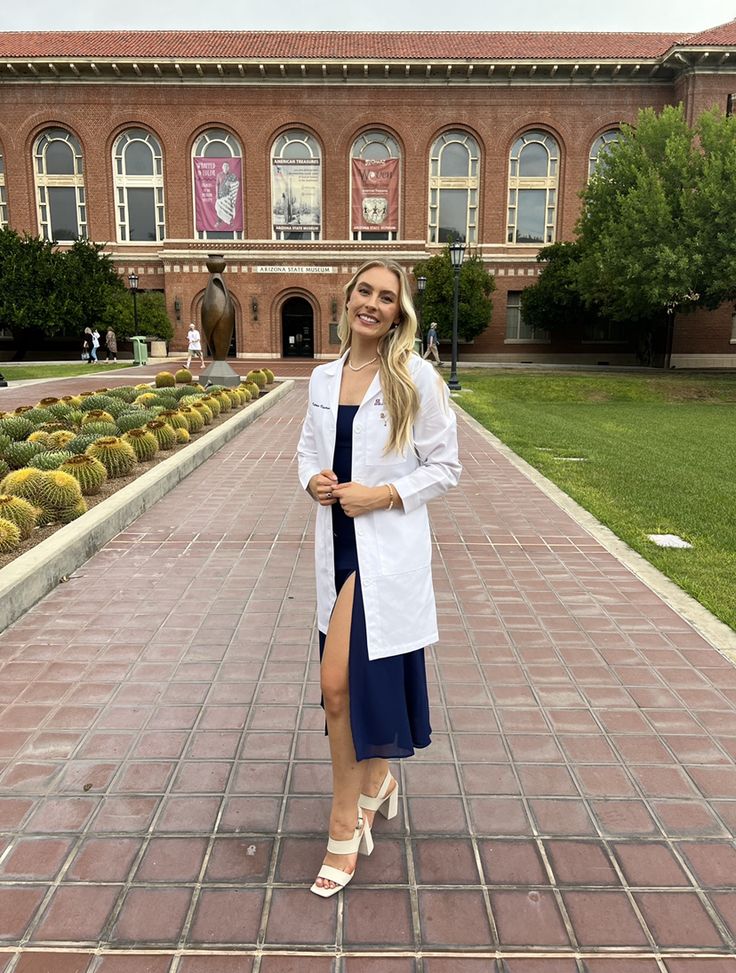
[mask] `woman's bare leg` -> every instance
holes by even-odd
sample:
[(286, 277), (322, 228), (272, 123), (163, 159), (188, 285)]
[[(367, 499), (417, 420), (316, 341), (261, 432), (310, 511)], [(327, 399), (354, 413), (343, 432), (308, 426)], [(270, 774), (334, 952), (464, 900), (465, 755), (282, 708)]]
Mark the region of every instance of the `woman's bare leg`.
[[(362, 779), (361, 792), (367, 796), (376, 797), (383, 783), (389, 768), (388, 760), (380, 758), (373, 758), (361, 762)], [(371, 810), (363, 809), (363, 813), (367, 820), (370, 827), (372, 828), (376, 812)], [(389, 789), (388, 794), (398, 785), (396, 781)]]
[[(328, 833), (336, 840), (347, 840), (353, 837), (357, 822), (357, 806), (363, 778), (362, 768), (356, 758), (350, 721), (349, 688), (349, 647), (355, 580), (354, 573), (345, 582), (337, 598), (326, 637), (321, 666), (321, 685), (327, 724), (333, 775), (333, 796)], [(327, 852), (324, 863), (351, 873), (355, 867), (357, 855), (338, 855)], [(332, 889), (335, 885), (331, 880), (318, 878), (316, 885)]]

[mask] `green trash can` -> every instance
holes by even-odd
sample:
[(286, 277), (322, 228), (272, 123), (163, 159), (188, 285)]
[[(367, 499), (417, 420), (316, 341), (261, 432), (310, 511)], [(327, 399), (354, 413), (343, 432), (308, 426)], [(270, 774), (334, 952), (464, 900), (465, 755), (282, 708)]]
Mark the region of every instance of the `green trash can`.
[(131, 339), (133, 346), (133, 359), (135, 364), (148, 364), (148, 346), (146, 336), (132, 336)]

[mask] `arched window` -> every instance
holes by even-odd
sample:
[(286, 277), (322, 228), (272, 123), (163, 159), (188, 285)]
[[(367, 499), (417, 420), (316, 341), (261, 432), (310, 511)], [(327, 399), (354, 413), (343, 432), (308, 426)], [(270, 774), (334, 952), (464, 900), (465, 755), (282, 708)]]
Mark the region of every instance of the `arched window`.
[(389, 133), (378, 130), (362, 133), (353, 144), (351, 152), (351, 227), (353, 240), (397, 240), (399, 225), (400, 187), (400, 149), (398, 143)]
[(322, 201), (321, 152), (318, 143), (309, 133), (299, 130), (291, 130), (282, 134), (273, 145), (272, 156), (272, 204), (273, 238), (277, 240), (317, 240), (321, 239)]
[(444, 243), (453, 240), (474, 243), (477, 238), (478, 188), (479, 182), (479, 146), (473, 135), (460, 131), (450, 131), (442, 134), (433, 144), (430, 159), (429, 217), (428, 238), (430, 243)]
[(34, 163), (39, 231), (46, 240), (71, 241), (86, 237), (87, 223), (82, 152), (80, 143), (76, 137), (64, 129), (52, 128), (42, 133), (34, 144)]
[(589, 169), (588, 176), (591, 177), (596, 170), (599, 161), (602, 155), (606, 153), (611, 145), (619, 141), (621, 134), (620, 130), (616, 129), (611, 129), (601, 134), (594, 142), (591, 148), (589, 158)]
[(244, 190), (243, 185), (242, 150), (238, 141), (225, 130), (211, 129), (201, 134), (193, 145), (192, 165), (195, 226), (196, 239), (225, 240), (242, 239), (244, 226), (243, 211)]
[(113, 162), (118, 238), (119, 242), (152, 242), (164, 240), (165, 235), (163, 164), (161, 148), (155, 136), (143, 129), (133, 128), (122, 133), (115, 142), (113, 149)]
[(558, 180), (559, 176), (559, 151), (555, 138), (541, 131), (529, 131), (515, 141), (510, 157), (508, 225), (507, 242), (515, 244), (528, 244), (545, 245), (553, 242), (555, 237)]
[(0, 228), (6, 228), (8, 224), (7, 207), (7, 201), (5, 183), (5, 166), (2, 146), (0, 143)]

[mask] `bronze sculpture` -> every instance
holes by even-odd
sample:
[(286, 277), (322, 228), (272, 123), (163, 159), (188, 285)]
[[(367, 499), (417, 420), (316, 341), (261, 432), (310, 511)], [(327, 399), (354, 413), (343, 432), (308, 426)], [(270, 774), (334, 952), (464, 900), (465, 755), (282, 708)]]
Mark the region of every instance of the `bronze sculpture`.
[(208, 345), (213, 357), (213, 362), (201, 373), (200, 378), (206, 385), (217, 384), (233, 387), (240, 384), (240, 377), (226, 361), (231, 343), (235, 322), (235, 307), (223, 275), (226, 262), (223, 254), (209, 254), (206, 265), (211, 275), (207, 285), (201, 309), (201, 323)]

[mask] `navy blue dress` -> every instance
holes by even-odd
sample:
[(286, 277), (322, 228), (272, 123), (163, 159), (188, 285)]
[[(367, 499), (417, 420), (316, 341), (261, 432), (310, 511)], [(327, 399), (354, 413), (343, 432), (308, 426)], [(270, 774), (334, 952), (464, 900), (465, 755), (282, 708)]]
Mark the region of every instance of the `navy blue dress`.
[[(351, 727), (357, 760), (413, 756), (414, 749), (428, 746), (431, 741), (424, 649), (392, 657), (372, 660), (368, 657), (365, 619), (355, 536), (354, 520), (345, 515), (340, 504), (331, 506), (333, 530), (335, 578), (337, 594), (352, 573), (356, 574), (349, 647), (349, 686)], [(341, 483), (350, 482), (352, 473), (352, 427), (358, 406), (339, 405), (333, 470)], [(319, 632), (320, 660), (324, 651), (325, 633)]]

